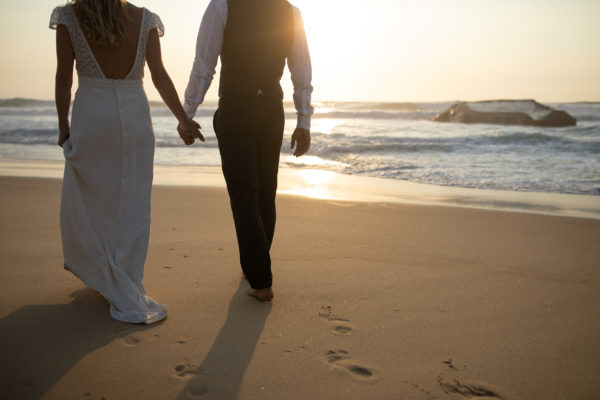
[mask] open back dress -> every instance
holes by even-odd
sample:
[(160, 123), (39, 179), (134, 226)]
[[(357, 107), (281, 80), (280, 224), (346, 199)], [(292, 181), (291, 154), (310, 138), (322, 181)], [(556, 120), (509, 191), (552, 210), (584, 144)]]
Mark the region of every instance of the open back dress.
[(79, 85), (74, 98), (69, 138), (63, 145), (65, 164), (60, 215), (61, 232), (65, 267), (90, 287), (100, 292), (110, 302), (110, 315), (117, 320), (133, 323), (151, 323), (164, 319), (168, 311), (167, 306), (159, 304), (147, 295), (142, 283), (150, 233), (150, 199), (153, 175), (154, 137), (148, 101), (142, 85), (147, 41), (150, 30), (157, 29), (160, 36), (164, 35), (164, 28), (158, 16), (143, 8), (135, 62), (125, 79), (106, 79), (92, 51), (78, 22), (72, 4), (54, 8), (50, 22), (50, 28), (56, 29), (58, 25), (66, 25), (74, 52)]

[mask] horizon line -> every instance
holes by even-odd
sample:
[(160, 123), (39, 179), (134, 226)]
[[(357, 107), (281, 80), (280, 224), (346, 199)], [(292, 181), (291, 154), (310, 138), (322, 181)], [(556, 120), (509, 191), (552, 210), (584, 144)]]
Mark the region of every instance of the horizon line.
[[(490, 98), (474, 100), (463, 100), (459, 99), (445, 100), (422, 100), (418, 101), (412, 100), (350, 100), (312, 99), (310, 103), (364, 103), (387, 104), (398, 104), (421, 103), (442, 103), (465, 102), (496, 101), (505, 100), (512, 101), (533, 100), (542, 103), (600, 103), (600, 99), (596, 100), (573, 100), (569, 101), (553, 100), (550, 101), (538, 100), (532, 97), (528, 98), (506, 98)], [(26, 97), (0, 97), (0, 102), (21, 101), (55, 102), (55, 99), (49, 99)], [(164, 103), (163, 99), (157, 98), (159, 99), (148, 99), (149, 103)], [(218, 102), (218, 98), (213, 99), (207, 99), (206, 102)], [(283, 103), (293, 103), (293, 101), (283, 99)]]

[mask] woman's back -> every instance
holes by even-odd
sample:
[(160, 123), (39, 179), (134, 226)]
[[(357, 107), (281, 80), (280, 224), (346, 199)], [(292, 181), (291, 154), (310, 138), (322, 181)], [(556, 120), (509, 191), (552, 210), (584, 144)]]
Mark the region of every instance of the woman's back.
[(89, 28), (83, 29), (89, 21), (82, 21), (77, 12), (74, 4), (58, 7), (54, 11), (51, 18), (50, 27), (56, 29), (60, 25), (65, 25), (68, 31), (76, 63), (77, 72), (79, 77), (114, 79), (142, 79), (143, 75), (149, 31), (156, 28), (160, 37), (164, 34), (164, 28), (159, 17), (146, 9), (137, 7), (126, 2), (126, 12), (120, 17), (124, 19), (122, 36), (116, 45), (103, 44), (93, 38)]
[(103, 46), (92, 42), (89, 37), (85, 37), (97, 62), (105, 77), (109, 79), (125, 79), (135, 64), (138, 47), (139, 36), (143, 33), (140, 28), (142, 23), (143, 9), (127, 3), (127, 12), (123, 17), (125, 18), (124, 35), (122, 42), (116, 47)]

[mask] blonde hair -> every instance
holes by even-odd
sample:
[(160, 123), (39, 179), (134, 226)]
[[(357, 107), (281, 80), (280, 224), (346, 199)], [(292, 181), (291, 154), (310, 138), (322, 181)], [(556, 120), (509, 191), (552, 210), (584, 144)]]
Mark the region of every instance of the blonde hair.
[(123, 41), (125, 34), (125, 22), (127, 10), (127, 5), (126, 0), (71, 0), (78, 22), (86, 37), (92, 43), (109, 47), (116, 47)]

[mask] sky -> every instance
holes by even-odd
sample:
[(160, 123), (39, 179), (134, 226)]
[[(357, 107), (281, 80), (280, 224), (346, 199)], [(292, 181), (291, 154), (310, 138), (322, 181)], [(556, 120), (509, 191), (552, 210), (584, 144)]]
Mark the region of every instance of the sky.
[[(532, 98), (544, 102), (600, 101), (600, 0), (290, 0), (302, 11), (313, 64), (313, 98), (317, 101), (366, 101), (381, 102), (440, 101)], [(44, 99), (52, 99), (55, 68), (55, 32), (47, 28), (52, 8), (67, 1), (47, 0), (28, 0), (24, 2), (0, 2), (0, 55), (0, 98), (22, 97)], [(138, 0), (133, 3), (147, 8), (161, 16), (167, 32), (161, 40), (164, 62), (182, 98), (193, 61), (198, 27), (209, 0)], [(150, 99), (159, 99), (146, 70), (145, 88)], [(291, 99), (292, 87), (287, 72), (282, 81), (287, 100)], [(217, 99), (218, 72), (206, 99)]]

